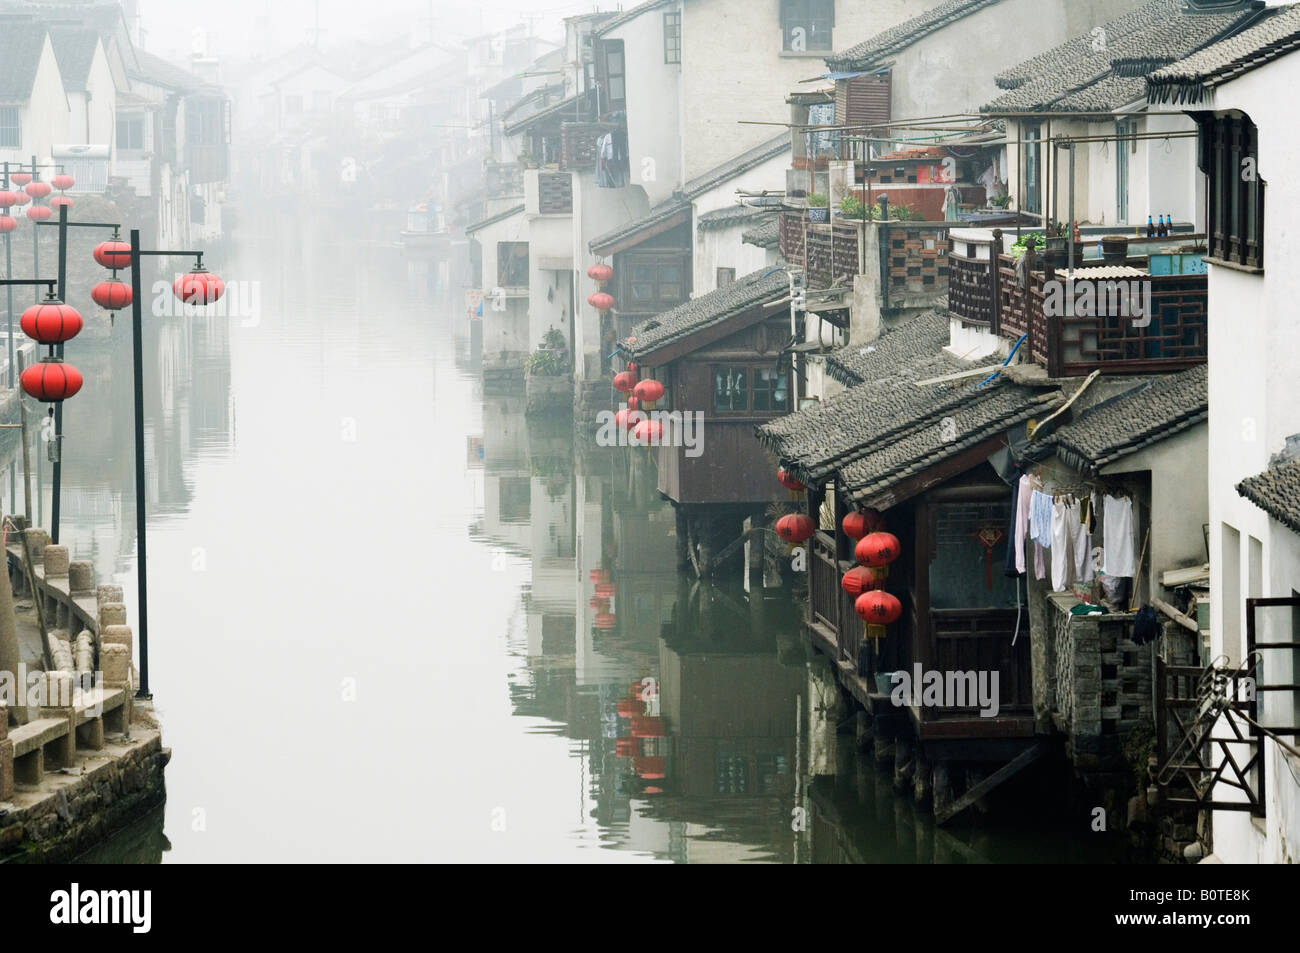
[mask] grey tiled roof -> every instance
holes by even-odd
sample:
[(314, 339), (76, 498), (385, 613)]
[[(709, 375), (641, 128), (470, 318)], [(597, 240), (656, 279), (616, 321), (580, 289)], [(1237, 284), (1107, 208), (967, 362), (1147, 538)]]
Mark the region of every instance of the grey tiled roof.
[(536, 122), (551, 118), (564, 118), (567, 112), (575, 121), (587, 118), (585, 105), (590, 93), (582, 92), (545, 106), (530, 114), (506, 123), (503, 128), (507, 134), (512, 134)]
[(1067, 464), (1084, 473), (1095, 473), (1104, 466), (1206, 420), (1208, 413), (1208, 389), (1206, 364), (1186, 371), (1161, 376), (1137, 385), (1124, 393), (1085, 412), (1072, 422), (1060, 427), (1047, 442)]
[(1300, 47), (1300, 4), (1271, 10), (1272, 16), (1247, 30), (1207, 47), (1192, 55), (1155, 72), (1148, 77), (1148, 89), (1151, 102), (1195, 102), (1203, 97), (1204, 92), (1267, 63)]
[(931, 311), (918, 316), (898, 328), (885, 332), (876, 340), (867, 345), (844, 347), (827, 355), (827, 368), (832, 377), (848, 387), (887, 373), (891, 366), (903, 365), (920, 358), (936, 354), (948, 343), (950, 331), (947, 319), (941, 314)]
[(622, 345), (624, 351), (638, 357), (725, 320), (759, 304), (777, 300), (789, 292), (789, 276), (783, 268), (765, 268), (739, 278), (729, 285), (700, 296), (647, 320), (634, 327)]
[(1059, 390), (1025, 387), (1000, 377), (982, 386), (980, 377), (919, 386), (915, 383), (973, 366), (942, 351), (948, 335), (937, 341), (932, 333), (937, 315), (929, 314), (879, 338), (879, 347), (869, 355), (871, 368), (861, 363), (858, 368), (871, 376), (831, 399), (757, 427), (758, 438), (804, 482), (818, 483), (838, 474), (855, 498), (876, 506), (876, 498), (898, 483), (1011, 428), (1060, 400)]
[(995, 4), (1001, 0), (945, 0), (926, 11), (892, 27), (846, 50), (826, 58), (827, 65), (834, 71), (861, 70), (877, 65), (885, 58), (897, 53), (932, 33), (977, 11)]
[(521, 213), (525, 210), (523, 204), (511, 207), (473, 223), (467, 226), (464, 230), (466, 234), (470, 234)]
[(779, 243), (779, 217), (775, 215), (772, 219), (742, 232), (742, 242), (764, 248), (776, 248)]
[(689, 201), (679, 196), (675, 196), (650, 209), (645, 215), (622, 224), (590, 240), (589, 249), (600, 254), (600, 250), (626, 237), (653, 226), (683, 212), (689, 212), (691, 206)]
[(136, 50), (138, 69), (131, 70), (131, 76), (147, 83), (181, 91), (195, 90), (207, 85), (200, 77), (159, 57), (141, 50)]
[(785, 132), (733, 157), (686, 182), (682, 190), (687, 198), (692, 198), (715, 187), (720, 184), (790, 150), (792, 142), (789, 132)]
[(1262, 473), (1244, 480), (1236, 487), (1239, 494), (1253, 503), (1295, 532), (1300, 533), (1300, 458), (1272, 465)]
[(677, 0), (649, 0), (629, 9), (601, 23), (599, 27), (592, 31), (592, 35), (599, 37), (605, 36), (611, 31), (643, 14), (662, 7), (674, 6)]
[(1218, 13), (1188, 13), (1185, 0), (1156, 0), (1100, 26), (1101, 34), (1086, 33), (998, 75), (998, 84), (1009, 91), (982, 107), (981, 112), (994, 114), (1034, 111), (1108, 112), (1146, 98), (1145, 74), (1182, 58), (1247, 25), (1258, 15), (1254, 8)]
[(97, 32), (91, 29), (57, 28), (51, 30), (51, 39), (65, 90), (85, 91), (88, 76), (93, 60), (99, 37)]
[(33, 88), (46, 34), (45, 28), (38, 24), (15, 22), (2, 22), (0, 26), (0, 101), (14, 103), (29, 100)]
[(695, 178), (686, 182), (682, 190), (653, 208), (644, 216), (622, 224), (590, 240), (589, 248), (597, 252), (619, 240), (665, 220), (690, 205), (690, 200), (735, 176), (739, 175), (791, 149), (791, 141), (788, 133), (784, 133), (726, 161)]
[(778, 209), (738, 205), (733, 205), (701, 214), (697, 218), (697, 225), (700, 231), (707, 231), (732, 227), (743, 224), (755, 225), (769, 218), (775, 219)]

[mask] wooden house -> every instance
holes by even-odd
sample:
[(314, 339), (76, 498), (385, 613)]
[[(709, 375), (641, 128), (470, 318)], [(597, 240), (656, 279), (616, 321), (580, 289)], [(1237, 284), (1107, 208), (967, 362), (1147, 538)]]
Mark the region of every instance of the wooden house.
[[(664, 445), (657, 448), (658, 490), (678, 507), (679, 526), (709, 547), (709, 538), (723, 545), (738, 536), (744, 516), (761, 516), (766, 504), (787, 498), (785, 491), (775, 480), (776, 460), (755, 438), (754, 426), (788, 413), (795, 406), (786, 347), (790, 339), (789, 278), (784, 268), (772, 267), (748, 274), (727, 285), (641, 322), (619, 344), (625, 357), (639, 365), (638, 376), (659, 379), (666, 391), (657, 408), (693, 416), (695, 445), (682, 438), (675, 419), (665, 429)], [(692, 552), (700, 571), (708, 573), (707, 559)]]

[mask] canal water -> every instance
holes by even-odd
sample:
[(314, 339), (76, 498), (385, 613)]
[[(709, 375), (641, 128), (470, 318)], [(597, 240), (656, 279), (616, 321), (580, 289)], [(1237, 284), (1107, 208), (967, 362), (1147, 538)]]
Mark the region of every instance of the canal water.
[[(673, 511), (655, 494), (648, 456), (574, 440), (571, 423), (525, 420), (521, 395), (484, 393), (478, 370), (481, 337), (465, 306), (466, 247), (441, 258), (409, 257), (384, 234), (362, 242), (333, 215), (284, 214), (240, 223), (238, 245), (211, 254), (211, 267), (241, 287), (226, 316), (150, 317), (145, 339), (150, 611), (149, 681), (170, 749), (166, 804), (86, 857), (97, 862), (353, 861), (972, 862), (1117, 860), (1123, 848), (1089, 828), (1088, 814), (1025, 795), (1043, 811), (1018, 810), (939, 830), (835, 729), (846, 718), (826, 664), (805, 646), (792, 593), (780, 588), (747, 596), (736, 579), (703, 586), (677, 571)], [(129, 329), (121, 319), (108, 340), (68, 346), (88, 385), (66, 408), (62, 534), (76, 558), (94, 560), (100, 581), (121, 581), (136, 611)], [(49, 525), (49, 464), (35, 465), (40, 523)]]

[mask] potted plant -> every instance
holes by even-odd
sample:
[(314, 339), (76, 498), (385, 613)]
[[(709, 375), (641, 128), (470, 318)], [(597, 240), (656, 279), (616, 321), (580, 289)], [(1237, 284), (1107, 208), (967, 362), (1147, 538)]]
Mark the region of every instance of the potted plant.
[(809, 195), (807, 199), (808, 220), (815, 223), (819, 222), (823, 223), (829, 220), (829, 203), (826, 195), (813, 193)]

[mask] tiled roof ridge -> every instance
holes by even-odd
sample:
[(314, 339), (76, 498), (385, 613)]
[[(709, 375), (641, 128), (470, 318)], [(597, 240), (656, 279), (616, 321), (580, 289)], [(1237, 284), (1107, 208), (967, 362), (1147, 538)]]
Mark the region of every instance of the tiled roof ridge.
[(1000, 2), (1002, 0), (944, 0), (944, 1), (839, 53), (834, 53), (825, 59), (831, 70), (860, 69), (873, 65), (883, 57), (903, 50), (929, 35), (980, 10)]

